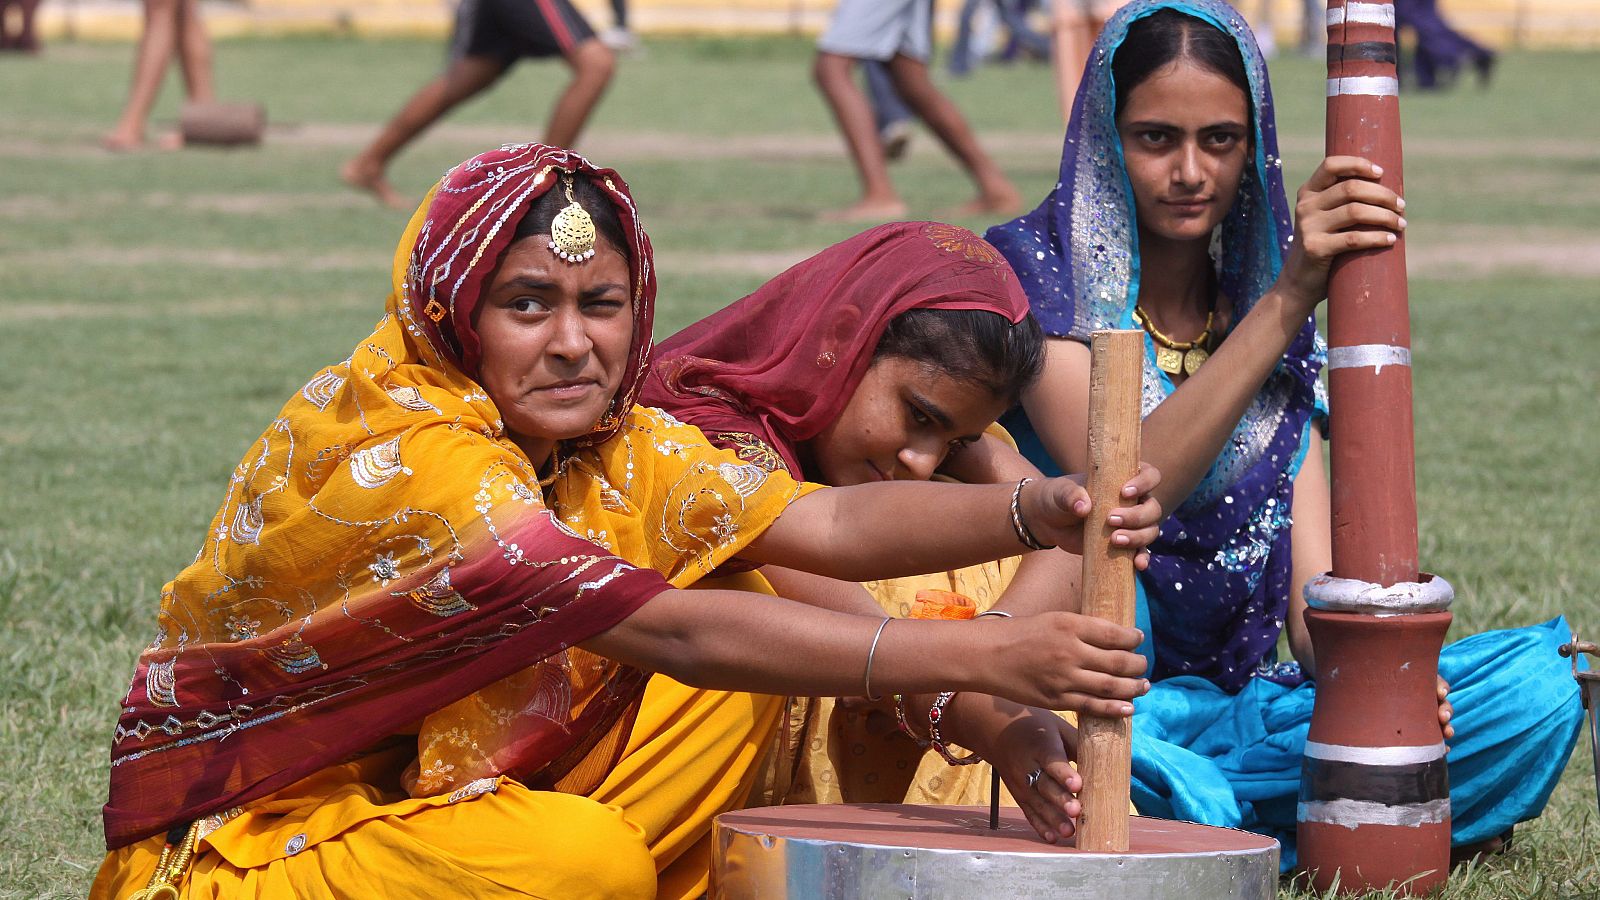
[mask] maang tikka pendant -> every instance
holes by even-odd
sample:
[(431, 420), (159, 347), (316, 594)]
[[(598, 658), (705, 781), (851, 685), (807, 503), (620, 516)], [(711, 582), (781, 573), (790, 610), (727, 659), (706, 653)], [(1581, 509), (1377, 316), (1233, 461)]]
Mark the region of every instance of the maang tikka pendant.
[(569, 203), (553, 218), (551, 228), (552, 236), (549, 247), (557, 256), (569, 263), (583, 263), (594, 256), (596, 241), (596, 230), (592, 217), (573, 197), (571, 177), (566, 177), (561, 180)]

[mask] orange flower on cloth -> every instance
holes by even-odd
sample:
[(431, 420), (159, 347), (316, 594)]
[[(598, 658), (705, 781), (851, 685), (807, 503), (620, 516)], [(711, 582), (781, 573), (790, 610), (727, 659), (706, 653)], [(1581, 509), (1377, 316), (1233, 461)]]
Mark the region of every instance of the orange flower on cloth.
[(924, 589), (917, 592), (909, 614), (906, 618), (930, 620), (970, 620), (978, 614), (976, 602), (962, 594), (951, 591), (936, 589)]

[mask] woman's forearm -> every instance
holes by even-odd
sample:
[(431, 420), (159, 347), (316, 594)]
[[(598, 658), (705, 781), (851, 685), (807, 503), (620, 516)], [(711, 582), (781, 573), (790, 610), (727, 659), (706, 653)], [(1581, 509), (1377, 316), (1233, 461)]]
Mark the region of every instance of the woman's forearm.
[[(1311, 311), (1303, 304), (1287, 300), (1275, 289), (1263, 295), (1202, 368), (1189, 377), (1144, 420), (1141, 435), (1141, 458), (1159, 468), (1163, 476), (1153, 495), (1167, 511), (1175, 510), (1200, 482), (1266, 380), (1304, 324)], [(1044, 376), (1024, 397), (1024, 407), (1045, 448), (1064, 471), (1087, 470), (1087, 412), (1089, 377), (1089, 349), (1071, 341), (1051, 339)]]
[(966, 485), (925, 482), (890, 482), (828, 489), (809, 494), (792, 504), (762, 536), (753, 541), (742, 555), (757, 562), (788, 567), (851, 582), (922, 574), (979, 564), (1027, 552), (1014, 530), (1008, 510), (1015, 485)]
[(1285, 301), (1276, 291), (1268, 291), (1233, 330), (1205, 365), (1187, 379), (1145, 419), (1142, 435), (1144, 455), (1163, 470), (1163, 483), (1155, 492), (1164, 509), (1175, 510), (1201, 481), (1265, 382), (1310, 315), (1302, 306)]
[[(662, 673), (693, 687), (806, 696), (863, 696), (867, 660), (883, 617), (854, 615), (820, 609), (761, 594), (714, 590), (665, 590), (615, 627), (583, 643), (585, 649), (639, 668)], [(982, 641), (986, 623), (934, 622), (895, 619), (882, 631), (873, 660), (871, 689), (875, 694), (973, 690), (984, 687), (971, 672), (983, 667), (951, 666), (948, 660), (982, 658), (991, 649)]]
[(1026, 616), (1048, 611), (1080, 612), (1082, 604), (1081, 588), (1082, 556), (1061, 550), (1053, 550), (1031, 553), (1023, 558), (1014, 576), (993, 608), (1020, 616)]
[[(669, 589), (657, 595), (616, 626), (582, 643), (585, 649), (639, 668), (663, 673), (691, 686), (762, 693), (819, 696), (876, 696), (947, 691), (995, 694), (1021, 704), (1045, 708), (1094, 710), (1101, 715), (1131, 715), (1131, 699), (1146, 691), (1143, 659), (1125, 650), (1138, 645), (1139, 633), (1103, 621), (1054, 611), (1026, 618), (996, 617), (963, 622), (890, 619), (821, 610), (770, 596), (734, 591)], [(973, 659), (985, 660), (983, 665), (964, 664)], [(866, 674), (871, 659), (870, 693)]]
[(1286, 624), (1291, 652), (1309, 676), (1315, 677), (1315, 662), (1309, 635), (1304, 622), (1305, 601), (1303, 593), (1306, 583), (1312, 578), (1331, 569), (1331, 497), (1324, 462), (1321, 432), (1313, 425), (1301, 470), (1296, 474), (1291, 510), (1291, 577), (1289, 611)]
[[(1087, 491), (1073, 478), (1059, 477), (1018, 484), (972, 485), (925, 482), (882, 482), (814, 491), (797, 500), (739, 554), (744, 558), (765, 565), (776, 565), (852, 582), (945, 571), (1017, 555), (1028, 549), (1024, 534), (1038, 545), (1081, 552), (1084, 520), (1091, 506)], [(1163, 517), (1160, 506), (1148, 496), (1160, 480), (1159, 469), (1144, 464), (1119, 492), (1124, 504), (1106, 512), (1112, 546), (1141, 553), (1156, 537)]]
[(882, 609), (870, 593), (860, 583), (843, 581), (793, 569), (768, 565), (759, 569), (778, 596), (814, 607), (855, 615), (882, 616)]

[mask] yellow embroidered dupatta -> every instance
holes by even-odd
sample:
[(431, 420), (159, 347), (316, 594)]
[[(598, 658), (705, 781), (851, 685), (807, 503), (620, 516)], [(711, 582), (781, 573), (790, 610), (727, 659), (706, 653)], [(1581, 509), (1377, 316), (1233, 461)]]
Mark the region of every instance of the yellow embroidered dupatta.
[[(632, 713), (646, 674), (594, 657), (575, 671), (570, 647), (612, 627), (669, 585), (663, 576), (738, 552), (798, 491), (794, 481), (769, 477), (756, 484), (684, 456), (680, 476), (652, 479), (694, 494), (684, 534), (613, 525), (630, 552), (665, 536), (674, 543), (625, 559), (576, 533), (546, 508), (534, 467), (507, 435), (492, 401), (467, 373), (477, 345), (468, 324), (479, 286), (509, 243), (517, 219), (561, 171), (583, 172), (604, 185), (630, 239), (635, 331), (626, 380), (595, 431), (567, 447), (568, 506), (592, 492), (614, 517), (629, 503), (639, 528), (670, 517), (656, 506), (676, 501), (666, 489), (613, 504), (638, 442), (616, 436), (642, 427), (631, 410), (648, 359), (655, 284), (650, 247), (621, 177), (558, 148), (513, 144), (452, 168), (413, 217), (396, 252), (386, 315), (346, 360), (320, 371), (293, 396), (237, 466), (199, 554), (162, 592), (157, 635), (139, 659), (113, 738), (109, 797), (104, 812), (108, 847), (115, 848), (266, 795), (414, 727), (420, 718), (515, 673), (560, 688), (561, 702), (533, 708), (508, 730), (515, 752), (493, 752), (494, 763), (527, 779), (597, 781), (612, 759), (594, 750)], [(749, 517), (738, 532), (717, 523), (735, 511)]]
[[(675, 587), (686, 587), (709, 574), (759, 535), (794, 499), (821, 486), (794, 482), (785, 472), (771, 473), (711, 444), (701, 432), (656, 409), (635, 407), (613, 439), (563, 460), (550, 507), (568, 528), (633, 564), (660, 572)], [(573, 690), (602, 680), (609, 662), (582, 649), (572, 648), (487, 687), (427, 717), (419, 735), (419, 771), (408, 786), (414, 796), (455, 790), (481, 778), (510, 773), (533, 785), (582, 793), (609, 770), (618, 744), (625, 743), (631, 717), (622, 718), (577, 761), (557, 779), (533, 777), (518, 762), (551, 728), (560, 728)]]

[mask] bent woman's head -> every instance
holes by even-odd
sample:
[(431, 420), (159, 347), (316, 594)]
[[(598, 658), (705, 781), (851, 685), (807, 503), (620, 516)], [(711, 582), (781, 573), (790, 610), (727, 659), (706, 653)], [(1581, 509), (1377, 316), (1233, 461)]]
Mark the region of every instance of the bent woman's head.
[(404, 288), (409, 331), (426, 339), (440, 365), (452, 365), (481, 386), (494, 405), (507, 435), (535, 464), (542, 464), (560, 442), (593, 443), (610, 435), (635, 398), (648, 356), (655, 287), (649, 242), (639, 225), (626, 185), (614, 171), (597, 169), (577, 155), (540, 145), (517, 145), (479, 155), (448, 172), (418, 221)]
[(818, 480), (836, 486), (883, 480), (928, 480), (952, 453), (973, 442), (1011, 406), (1038, 377), (1043, 365), (1043, 332), (1030, 314), (1014, 323), (1001, 314), (987, 310), (920, 308), (901, 313), (889, 322), (872, 355), (871, 364), (836, 417), (801, 447)]
[(976, 439), (1038, 375), (1042, 367), (1043, 337), (1012, 271), (992, 247), (964, 228), (926, 222), (885, 225), (862, 233), (792, 267), (749, 296), (663, 342), (642, 400), (700, 427), (713, 440), (768, 466), (784, 465), (801, 477), (838, 485), (893, 478), (929, 478), (953, 448)]

